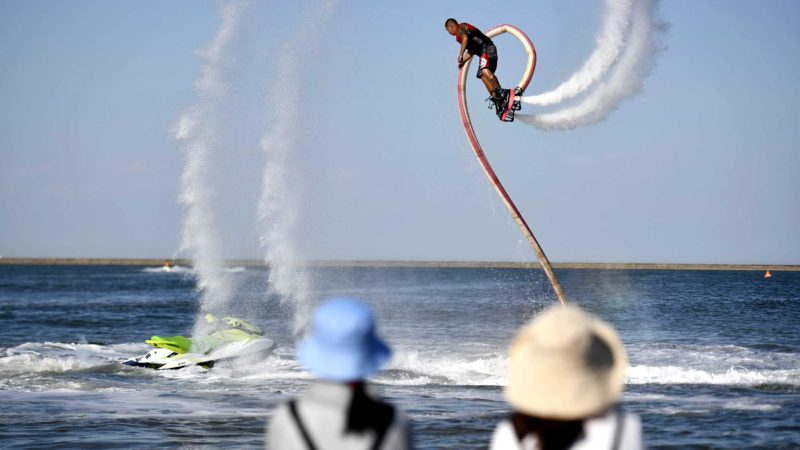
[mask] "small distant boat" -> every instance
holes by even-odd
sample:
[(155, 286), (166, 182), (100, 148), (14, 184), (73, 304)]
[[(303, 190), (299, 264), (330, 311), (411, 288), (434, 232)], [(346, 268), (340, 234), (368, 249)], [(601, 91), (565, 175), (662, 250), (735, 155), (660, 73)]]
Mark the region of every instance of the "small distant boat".
[(767, 270), (763, 277), (766, 279), (768, 279), (772, 278), (772, 275), (770, 271), (768, 270)]

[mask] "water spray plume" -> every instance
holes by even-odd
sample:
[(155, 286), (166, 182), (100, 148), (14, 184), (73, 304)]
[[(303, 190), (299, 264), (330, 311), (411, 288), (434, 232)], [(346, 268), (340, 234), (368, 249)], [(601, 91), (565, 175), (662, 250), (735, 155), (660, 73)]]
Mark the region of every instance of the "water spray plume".
[(309, 15), (304, 18), (281, 50), (282, 59), (278, 65), (278, 73), (270, 101), (276, 118), (271, 130), (262, 138), (261, 145), (267, 159), (262, 178), (262, 190), (257, 210), (259, 229), (260, 244), (265, 253), (265, 261), (269, 266), (269, 287), (283, 302), (291, 304), (295, 310), (294, 332), (299, 331), (306, 322), (311, 311), (309, 282), (303, 267), (304, 263), (296, 247), (294, 232), (299, 202), (297, 196), (298, 189), (292, 185), (291, 153), (295, 145), (294, 137), (298, 135), (300, 94), (302, 86), (304, 60), (310, 57), (318, 46), (322, 25), (328, 21), (336, 2), (326, 0), (321, 2), (321, 7), (312, 9)]
[[(232, 293), (231, 281), (223, 269), (223, 261), (215, 211), (216, 192), (212, 183), (215, 158), (220, 146), (215, 118), (215, 113), (220, 107), (225, 95), (225, 85), (222, 79), (222, 70), (225, 52), (237, 28), (239, 9), (236, 3), (227, 3), (222, 5), (219, 11), (221, 22), (220, 28), (207, 48), (197, 52), (205, 60), (201, 75), (194, 84), (200, 101), (179, 118), (173, 131), (174, 137), (183, 143), (185, 164), (182, 175), (180, 202), (187, 208), (182, 233), (181, 251), (188, 253), (193, 261), (198, 287), (201, 293), (201, 310), (213, 310), (216, 306), (225, 304)], [(195, 325), (195, 333), (204, 322), (199, 319)]]
[(625, 36), (631, 27), (630, 18), (633, 0), (606, 0), (606, 12), (602, 29), (596, 39), (596, 48), (581, 68), (566, 81), (553, 90), (541, 94), (523, 97), (522, 102), (527, 104), (544, 106), (556, 104), (574, 97), (590, 88), (603, 77), (617, 60), (620, 53), (625, 44)]
[[(607, 4), (616, 6), (611, 11), (621, 15), (622, 6), (628, 5), (631, 26), (622, 43), (621, 50), (610, 70), (606, 69), (604, 76), (596, 78), (590, 85), (585, 88), (586, 94), (577, 104), (563, 107), (554, 111), (535, 115), (517, 115), (525, 123), (547, 130), (562, 129), (569, 129), (602, 121), (624, 100), (642, 91), (644, 79), (648, 76), (662, 47), (659, 43), (659, 36), (667, 27), (658, 18), (659, 0), (612, 0)], [(608, 45), (610, 49), (620, 47), (610, 41), (598, 39), (598, 46)], [(544, 98), (548, 94), (543, 94), (532, 98)], [(525, 103), (536, 103), (524, 99)], [(607, 55), (614, 53), (609, 49)]]

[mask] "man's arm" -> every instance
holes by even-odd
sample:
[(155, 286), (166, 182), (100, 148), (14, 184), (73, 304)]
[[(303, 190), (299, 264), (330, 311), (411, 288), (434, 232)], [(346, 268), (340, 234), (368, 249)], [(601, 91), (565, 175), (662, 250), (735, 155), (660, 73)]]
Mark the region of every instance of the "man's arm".
[[(461, 43), (461, 47), (458, 56), (457, 60), (459, 68), (468, 61), (473, 56), (468, 52), (466, 52), (467, 45), (468, 39), (466, 32), (466, 28), (463, 24), (459, 24), (459, 27), (457, 32)], [(468, 54), (464, 57), (465, 52)]]
[(460, 68), (469, 61), (473, 56), (471, 53), (467, 52), (467, 57), (465, 58), (462, 57), (460, 58), (459, 59), (458, 67)]

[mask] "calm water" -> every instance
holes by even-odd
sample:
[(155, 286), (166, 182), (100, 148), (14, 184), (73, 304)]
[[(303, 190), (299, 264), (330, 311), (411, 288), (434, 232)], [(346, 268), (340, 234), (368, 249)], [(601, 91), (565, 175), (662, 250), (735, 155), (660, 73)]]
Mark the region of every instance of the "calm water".
[[(275, 404), (303, 390), (310, 380), (294, 361), (293, 307), (266, 293), (266, 270), (234, 268), (229, 273), (239, 287), (226, 311), (250, 318), (280, 345), (268, 359), (230, 367), (159, 372), (123, 366), (118, 361), (148, 350), (143, 341), (153, 335), (189, 334), (198, 311), (198, 295), (189, 269), (164, 273), (153, 267), (94, 267), (0, 266), (0, 448), (180, 447), (263, 448), (263, 429)], [(777, 273), (768, 281), (759, 272), (562, 270), (557, 272), (569, 298), (616, 325), (629, 350), (631, 363), (622, 407), (642, 415), (647, 444), (653, 448), (800, 448), (800, 273)], [(541, 271), (473, 269), (316, 269), (305, 274), (314, 286), (314, 302), (332, 293), (355, 296), (373, 304), (379, 319), (379, 330), (396, 350), (391, 366), (373, 379), (384, 396), (403, 407), (412, 418), (418, 448), (486, 448), (495, 423), (509, 410), (502, 400), (505, 350), (513, 333), (537, 312), (554, 301)]]

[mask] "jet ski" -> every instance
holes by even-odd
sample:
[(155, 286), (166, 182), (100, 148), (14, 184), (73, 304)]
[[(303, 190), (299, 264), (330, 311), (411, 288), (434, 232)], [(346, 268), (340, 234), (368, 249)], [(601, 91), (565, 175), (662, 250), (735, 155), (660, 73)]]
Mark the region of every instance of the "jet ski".
[(205, 336), (188, 338), (183, 336), (162, 337), (154, 336), (144, 342), (154, 348), (144, 355), (126, 360), (123, 364), (131, 366), (151, 368), (159, 370), (178, 369), (191, 366), (200, 366), (206, 368), (212, 368), (217, 363), (248, 357), (262, 357), (271, 351), (274, 347), (274, 342), (270, 339), (264, 337), (261, 329), (241, 319), (233, 317), (225, 317), (220, 320), (212, 314), (206, 314), (205, 319), (216, 330)]

